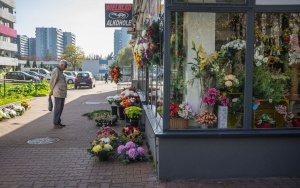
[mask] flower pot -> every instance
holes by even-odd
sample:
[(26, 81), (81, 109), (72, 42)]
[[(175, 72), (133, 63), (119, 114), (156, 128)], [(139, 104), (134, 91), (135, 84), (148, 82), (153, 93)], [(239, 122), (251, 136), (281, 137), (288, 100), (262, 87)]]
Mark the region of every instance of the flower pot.
[(295, 127), (300, 127), (300, 118), (293, 118), (292, 121), (292, 125)]
[(256, 127), (259, 128), (272, 128), (272, 124), (270, 123), (260, 123), (262, 124), (257, 124)]
[(208, 124), (201, 124), (201, 128), (203, 129), (207, 129), (208, 128)]
[(170, 128), (173, 129), (177, 129), (177, 128), (181, 129), (188, 128), (188, 121), (187, 119), (179, 118), (171, 118), (170, 121)]
[(125, 119), (124, 108), (125, 107), (120, 106), (118, 107), (119, 111), (119, 118), (120, 120), (124, 120)]
[(129, 118), (129, 122), (131, 126), (138, 126), (139, 124), (139, 118), (131, 118), (130, 120)]
[(112, 115), (116, 115), (118, 118), (118, 107), (116, 106), (111, 106)]
[(99, 161), (108, 161), (109, 159), (109, 154), (106, 152), (104, 152), (98, 155)]

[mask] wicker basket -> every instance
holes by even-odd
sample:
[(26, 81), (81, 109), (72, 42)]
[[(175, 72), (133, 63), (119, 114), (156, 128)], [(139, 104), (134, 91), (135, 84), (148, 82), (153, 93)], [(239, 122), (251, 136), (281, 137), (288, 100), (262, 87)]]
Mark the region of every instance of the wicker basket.
[(188, 128), (188, 121), (187, 119), (179, 118), (173, 118), (171, 119), (170, 120), (170, 128), (173, 129), (181, 129)]

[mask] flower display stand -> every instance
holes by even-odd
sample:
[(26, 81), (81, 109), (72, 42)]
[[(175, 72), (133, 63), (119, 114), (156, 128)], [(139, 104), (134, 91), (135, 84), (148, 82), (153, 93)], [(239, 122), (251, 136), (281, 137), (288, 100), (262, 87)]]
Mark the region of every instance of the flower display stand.
[(170, 121), (170, 128), (173, 129), (181, 129), (188, 128), (188, 121), (187, 119), (179, 118), (171, 118)]
[(218, 106), (218, 128), (227, 128), (228, 112), (228, 106)]
[(118, 118), (118, 107), (116, 106), (111, 106), (112, 115), (116, 115)]
[(118, 107), (119, 111), (119, 119), (121, 120), (125, 120), (124, 107), (120, 106)]

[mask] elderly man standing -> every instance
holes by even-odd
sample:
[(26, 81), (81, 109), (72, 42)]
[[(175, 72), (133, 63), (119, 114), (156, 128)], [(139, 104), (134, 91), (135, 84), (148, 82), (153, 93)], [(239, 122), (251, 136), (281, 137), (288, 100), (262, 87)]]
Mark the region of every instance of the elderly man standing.
[(50, 81), (50, 91), (49, 95), (51, 96), (52, 94), (54, 97), (54, 113), (53, 120), (54, 128), (60, 128), (67, 126), (63, 124), (61, 122), (61, 116), (63, 111), (65, 100), (65, 99), (67, 96), (67, 85), (63, 72), (66, 69), (67, 65), (67, 61), (63, 60), (61, 60), (56, 68), (53, 70)]

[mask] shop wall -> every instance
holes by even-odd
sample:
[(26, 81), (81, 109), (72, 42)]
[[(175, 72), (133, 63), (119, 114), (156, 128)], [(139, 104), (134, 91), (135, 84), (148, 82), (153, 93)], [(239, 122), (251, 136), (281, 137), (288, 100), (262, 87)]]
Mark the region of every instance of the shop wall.
[(236, 138), (189, 138), (185, 136), (187, 138), (159, 138), (159, 167), (158, 171), (160, 179), (198, 178), (236, 178), (291, 177), (300, 177), (300, 165), (299, 161), (300, 155), (299, 146), (300, 142), (300, 138), (294, 137), (264, 137)]

